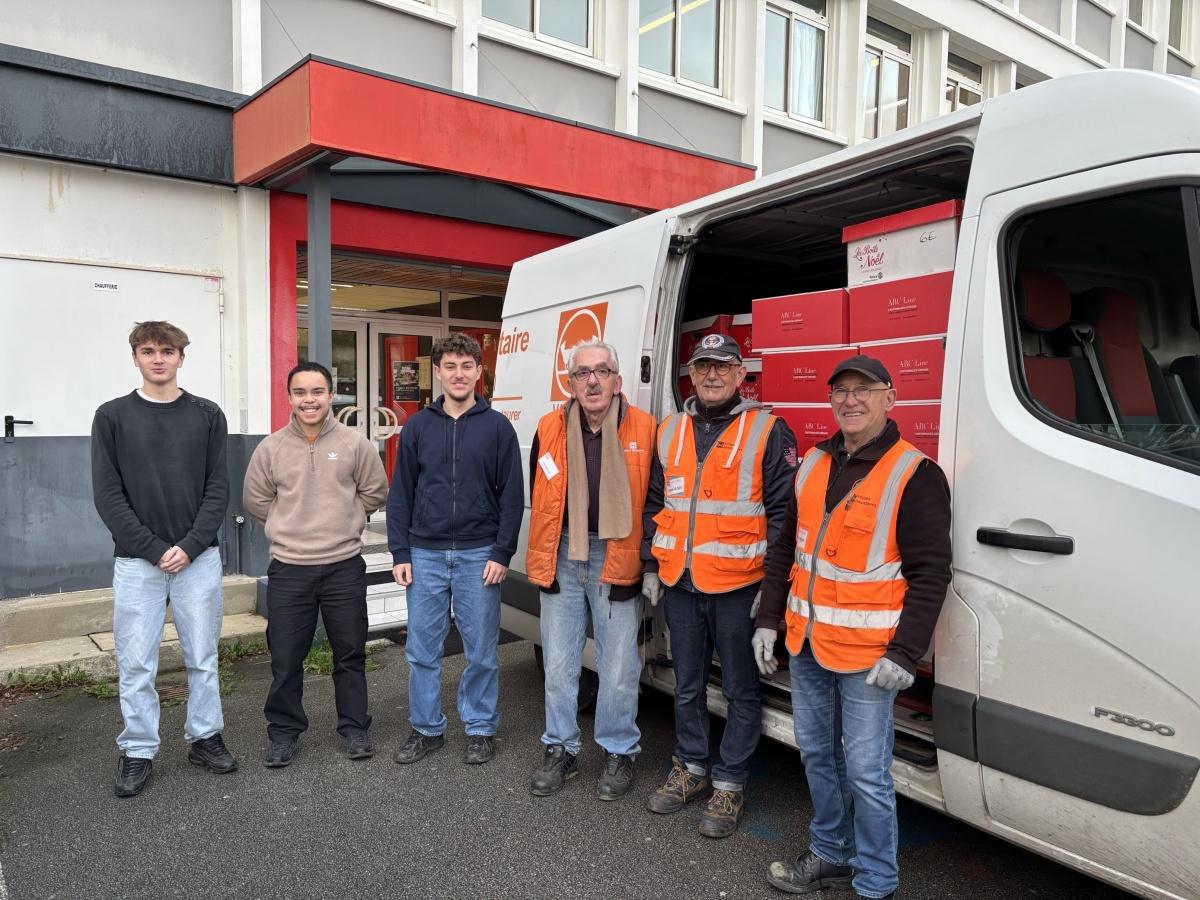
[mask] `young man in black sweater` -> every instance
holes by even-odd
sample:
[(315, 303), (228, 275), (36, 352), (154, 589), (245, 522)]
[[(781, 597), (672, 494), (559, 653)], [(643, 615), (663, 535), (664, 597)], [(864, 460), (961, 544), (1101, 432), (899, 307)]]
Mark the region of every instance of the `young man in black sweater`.
[(216, 537), (227, 508), (229, 488), (226, 464), (226, 419), (216, 404), (178, 388), (177, 377), (189, 340), (182, 330), (166, 321), (139, 322), (129, 336), (134, 364), (143, 376), (142, 388), (103, 404), (96, 412), (92, 430), (92, 476), (95, 506), (114, 539), (114, 635), (124, 729), (116, 741), (121, 751), (114, 791), (121, 798), (140, 794), (149, 779), (158, 745), (159, 703), (155, 683), (167, 602), (171, 607), (190, 681), (185, 727), (189, 761), (221, 775), (238, 767), (222, 740), (223, 721), (217, 667), (217, 650), (222, 618), (222, 565)]

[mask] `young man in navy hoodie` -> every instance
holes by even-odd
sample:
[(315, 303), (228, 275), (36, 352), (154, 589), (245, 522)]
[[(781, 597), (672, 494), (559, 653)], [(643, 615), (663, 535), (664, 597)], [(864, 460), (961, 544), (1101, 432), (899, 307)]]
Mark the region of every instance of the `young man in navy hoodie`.
[(444, 394), (410, 419), (403, 429), (387, 509), (388, 536), (396, 583), (407, 588), (408, 632), (405, 654), (410, 666), (408, 693), (411, 734), (395, 756), (396, 763), (413, 764), (443, 745), (447, 721), (440, 704), (441, 658), (450, 626), (451, 601), (468, 662), (458, 688), (458, 713), (468, 735), (464, 761), (478, 766), (494, 757), (494, 738), (498, 725), (498, 660), (500, 587), (517, 544), (524, 504), (519, 444), (511, 423), (474, 392), (482, 373), (480, 345), (468, 335), (454, 334), (434, 342), (431, 356), (435, 375)]

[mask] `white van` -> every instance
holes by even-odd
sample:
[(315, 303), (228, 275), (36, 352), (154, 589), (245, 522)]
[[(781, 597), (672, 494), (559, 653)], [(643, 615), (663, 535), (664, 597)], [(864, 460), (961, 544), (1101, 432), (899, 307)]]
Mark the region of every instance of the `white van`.
[[(897, 702), (894, 776), (899, 793), (1147, 898), (1200, 898), (1200, 496), (1200, 82), (1132, 71), (1103, 71), (1049, 81), (542, 254), (514, 267), (506, 299), (494, 405), (512, 419), (527, 454), (539, 417), (567, 397), (564, 351), (597, 333), (618, 348), (626, 394), (660, 419), (680, 408), (677, 368), (680, 322), (750, 310), (752, 298), (846, 286), (845, 226), (951, 199), (962, 203), (947, 332), (938, 459), (953, 487), (954, 573), (924, 678)], [(502, 627), (538, 642), (538, 594), (515, 571), (506, 590)], [(764, 682), (764, 734), (793, 743), (787, 677), (782, 673)], [(669, 642), (659, 613), (647, 624), (644, 683), (670, 692)], [(719, 688), (709, 687), (709, 707), (724, 712)]]

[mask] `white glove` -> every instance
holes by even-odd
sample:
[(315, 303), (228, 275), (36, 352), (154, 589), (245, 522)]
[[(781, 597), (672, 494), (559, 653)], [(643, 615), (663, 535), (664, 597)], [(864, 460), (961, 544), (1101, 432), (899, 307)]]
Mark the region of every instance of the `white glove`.
[(762, 590), (760, 589), (754, 598), (750, 612), (750, 619), (756, 619), (760, 607), (762, 596)]
[(757, 628), (752, 638), (753, 655), (758, 669), (763, 676), (769, 676), (777, 670), (778, 664), (774, 654), (774, 647), (778, 632), (773, 628)]
[(885, 690), (904, 690), (910, 687), (914, 681), (914, 676), (893, 661), (885, 657), (881, 657), (874, 665), (866, 677), (866, 685), (873, 685)]
[(659, 577), (656, 573), (647, 572), (643, 575), (642, 582), (642, 595), (648, 599), (652, 607), (657, 606), (663, 594), (664, 590)]

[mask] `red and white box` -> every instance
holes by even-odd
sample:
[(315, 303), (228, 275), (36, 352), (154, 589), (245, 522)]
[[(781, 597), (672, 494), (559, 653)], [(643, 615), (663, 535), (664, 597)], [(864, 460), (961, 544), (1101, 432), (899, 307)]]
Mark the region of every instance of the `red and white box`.
[(765, 352), (762, 356), (763, 397), (766, 402), (779, 403), (828, 403), (828, 379), (837, 364), (859, 352), (853, 345), (828, 348), (807, 348), (784, 351)]
[(796, 439), (798, 456), (816, 444), (830, 437), (838, 430), (829, 403), (775, 403), (770, 405), (770, 412), (781, 418), (788, 424)]
[(891, 376), (899, 401), (940, 401), (942, 397), (942, 386), (945, 356), (945, 336), (940, 336), (914, 338), (905, 340), (862, 344), (859, 348), (860, 353), (878, 359), (888, 371)]
[(747, 313), (732, 316), (729, 333), (739, 344), (743, 360), (757, 358), (759, 354), (755, 350), (752, 343), (752, 314)]
[(962, 210), (961, 201), (951, 200), (852, 225), (843, 229), (842, 239), (847, 249), (847, 285), (852, 288), (859, 285), (917, 276), (950, 270), (954, 267), (959, 220)]
[(849, 343), (858, 344), (945, 333), (947, 329), (953, 276), (952, 270), (923, 276), (852, 287), (849, 291)]
[(686, 365), (700, 341), (709, 334), (729, 334), (733, 321), (733, 315), (724, 314), (685, 322), (681, 324), (679, 359), (680, 365)]
[(843, 288), (831, 290), (756, 299), (752, 301), (752, 345), (755, 352), (773, 349), (818, 346), (840, 346), (848, 343), (849, 327), (847, 291)]
[(941, 406), (940, 402), (902, 402), (898, 401), (889, 413), (889, 417), (896, 422), (902, 437), (914, 445), (932, 459), (937, 459), (940, 430), (940, 420)]

